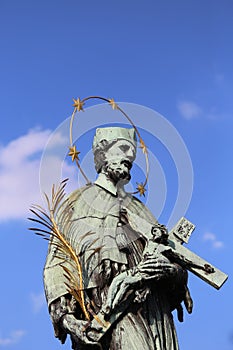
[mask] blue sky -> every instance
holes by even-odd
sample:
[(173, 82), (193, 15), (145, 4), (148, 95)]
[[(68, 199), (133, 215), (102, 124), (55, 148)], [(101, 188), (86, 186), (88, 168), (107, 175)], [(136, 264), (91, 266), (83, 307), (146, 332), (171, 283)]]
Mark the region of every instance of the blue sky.
[[(62, 347), (54, 337), (43, 296), (42, 271), (46, 254), (46, 243), (27, 231), (28, 206), (39, 200), (39, 170), (40, 158), (49, 136), (72, 113), (72, 97), (95, 95), (113, 97), (117, 101), (128, 102), (146, 106), (159, 112), (175, 127), (187, 146), (193, 164), (194, 178), (193, 196), (186, 216), (197, 225), (188, 247), (230, 275), (229, 279), (219, 292), (192, 275), (189, 284), (194, 300), (194, 310), (192, 316), (185, 314), (185, 322), (177, 327), (181, 350), (208, 349), (233, 349), (232, 297), (232, 252), (233, 238), (231, 233), (232, 221), (232, 185), (233, 169), (232, 165), (233, 89), (233, 50), (232, 46), (233, 28), (232, 22), (233, 6), (231, 0), (213, 1), (188, 0), (108, 1), (52, 1), (0, 0), (0, 40), (1, 44), (0, 75), (1, 101), (0, 105), (1, 125), (0, 152), (0, 188), (1, 267), (2, 285), (1, 292), (0, 349), (70, 349), (69, 342)], [(158, 146), (154, 152), (162, 165), (168, 184), (167, 208), (161, 219), (165, 220), (177, 181), (174, 170), (166, 165), (169, 158), (163, 148)], [(71, 163), (65, 163), (63, 172), (73, 180), (74, 172)], [(55, 146), (63, 148), (64, 140), (61, 135), (56, 139)], [(52, 165), (56, 167), (58, 159), (54, 158)], [(156, 182), (156, 174), (152, 174), (152, 178)]]

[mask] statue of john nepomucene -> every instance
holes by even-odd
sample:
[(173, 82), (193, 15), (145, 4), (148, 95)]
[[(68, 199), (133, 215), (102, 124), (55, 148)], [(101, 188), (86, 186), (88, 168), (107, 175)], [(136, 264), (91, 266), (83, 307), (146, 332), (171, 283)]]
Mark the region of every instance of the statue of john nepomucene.
[[(82, 266), (85, 294), (94, 315), (103, 310), (106, 314), (113, 313), (123, 301), (127, 302), (127, 298), (131, 298), (129, 304), (97, 343), (86, 330), (89, 326), (78, 304), (67, 291), (67, 281), (64, 277), (64, 271), (61, 266), (61, 262), (56, 253), (56, 245), (50, 244), (44, 272), (44, 285), (50, 314), (54, 327), (56, 336), (64, 344), (68, 333), (72, 341), (72, 348), (76, 350), (88, 349), (119, 350), (178, 350), (179, 348), (173, 320), (172, 311), (176, 309), (180, 322), (183, 318), (183, 310), (181, 305), (182, 301), (190, 313), (192, 308), (192, 301), (187, 285), (187, 271), (177, 264), (150, 248), (151, 234), (157, 230), (163, 230), (166, 236), (166, 228), (160, 225), (144, 204), (132, 195), (125, 192), (124, 187), (130, 180), (130, 171), (136, 156), (136, 138), (134, 129), (130, 129), (115, 127), (97, 129), (93, 144), (93, 150), (95, 165), (98, 176), (95, 183), (87, 185), (71, 193), (64, 202), (60, 209), (57, 220), (60, 229), (71, 242), (74, 250), (85, 244), (87, 248), (82, 258)], [(69, 205), (72, 211), (69, 224), (62, 218), (62, 211)], [(147, 224), (148, 232), (142, 229), (143, 223)], [(83, 239), (87, 231), (92, 233)], [(87, 249), (91, 242), (91, 249)]]

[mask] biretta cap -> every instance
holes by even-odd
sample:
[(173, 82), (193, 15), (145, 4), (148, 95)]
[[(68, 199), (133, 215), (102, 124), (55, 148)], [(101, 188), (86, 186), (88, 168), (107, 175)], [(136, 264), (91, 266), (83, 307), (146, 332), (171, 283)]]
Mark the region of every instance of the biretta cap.
[(136, 134), (134, 128), (130, 128), (114, 127), (108, 127), (106, 128), (97, 128), (96, 131), (93, 142), (93, 149), (95, 149), (98, 144), (103, 140), (112, 141), (116, 140), (116, 141), (121, 139), (129, 141), (136, 149), (137, 145)]

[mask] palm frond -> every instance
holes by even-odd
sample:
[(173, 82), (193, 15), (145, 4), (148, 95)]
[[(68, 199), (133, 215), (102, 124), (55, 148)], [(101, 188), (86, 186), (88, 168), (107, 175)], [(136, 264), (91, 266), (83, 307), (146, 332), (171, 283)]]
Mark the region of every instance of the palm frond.
[(33, 218), (28, 218), (29, 220), (37, 223), (42, 225), (46, 227), (50, 230), (53, 230), (53, 226), (51, 224), (47, 224), (44, 220), (40, 220)]
[(43, 215), (44, 219), (46, 218), (48, 223), (49, 221), (50, 223), (50, 218), (48, 214), (46, 212), (41, 206), (37, 205), (32, 205), (30, 210), (33, 212), (34, 209), (34, 212), (38, 213), (39, 212)]
[[(85, 303), (84, 285), (81, 262), (79, 254), (77, 254), (73, 248), (71, 243), (59, 229), (58, 225), (55, 219), (56, 214), (60, 208), (65, 195), (65, 189), (68, 179), (64, 179), (56, 190), (54, 185), (52, 186), (51, 197), (51, 201), (46, 193), (44, 194), (48, 210), (46, 210), (42, 207), (38, 205), (34, 205), (29, 209), (34, 215), (36, 217), (28, 219), (31, 221), (42, 226), (44, 228), (32, 227), (28, 228), (32, 231), (47, 240), (50, 239), (51, 244), (56, 247), (56, 257), (62, 260), (61, 265), (64, 272), (64, 277), (68, 280), (65, 284), (68, 292), (77, 300), (87, 320), (90, 320), (90, 316)], [(69, 219), (72, 213), (69, 207), (63, 214), (67, 223), (69, 223)], [(88, 232), (82, 236), (84, 237), (92, 233)], [(65, 262), (71, 268), (69, 268), (62, 263)]]

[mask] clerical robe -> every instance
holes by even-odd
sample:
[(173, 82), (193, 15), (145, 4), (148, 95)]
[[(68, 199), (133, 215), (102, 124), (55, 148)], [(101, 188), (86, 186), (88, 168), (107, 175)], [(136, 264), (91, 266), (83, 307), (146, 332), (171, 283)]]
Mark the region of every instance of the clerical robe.
[[(57, 220), (60, 230), (71, 243), (77, 254), (84, 248), (85, 252), (81, 257), (85, 292), (97, 313), (106, 299), (109, 286), (115, 275), (138, 264), (142, 258), (145, 245), (151, 233), (146, 234), (141, 232), (138, 223), (139, 219), (153, 226), (158, 222), (144, 204), (131, 195), (125, 193), (120, 204), (117, 193), (108, 188), (97, 184), (92, 184), (79, 189), (68, 196), (61, 207)], [(102, 350), (178, 350), (178, 344), (173, 320), (172, 311), (180, 301), (178, 296), (174, 296), (178, 290), (172, 277), (168, 277), (161, 282), (151, 281), (149, 285), (150, 292), (144, 301), (132, 303), (106, 334), (101, 338)], [(48, 255), (44, 271), (44, 283), (47, 300), (49, 307), (63, 296), (67, 296), (67, 281), (64, 277), (64, 271), (61, 266), (61, 260), (57, 256), (57, 246), (50, 244)], [(131, 219), (128, 223), (135, 228), (130, 230), (129, 237), (131, 249), (119, 249), (116, 238), (117, 226), (119, 219), (119, 206), (125, 209)], [(62, 330), (58, 321), (53, 319), (56, 336), (61, 339)], [(93, 349), (90, 345), (83, 345), (73, 342), (73, 349)], [(71, 211), (68, 224), (62, 214), (66, 208)], [(104, 262), (110, 263), (109, 274), (104, 273)], [(84, 320), (81, 310), (77, 308), (76, 317)], [(132, 217), (137, 217), (137, 223), (132, 222)]]

